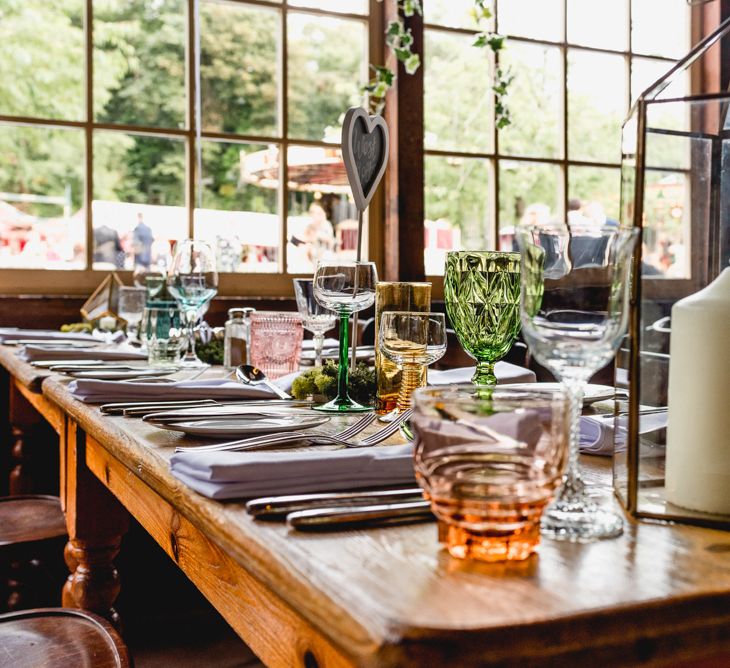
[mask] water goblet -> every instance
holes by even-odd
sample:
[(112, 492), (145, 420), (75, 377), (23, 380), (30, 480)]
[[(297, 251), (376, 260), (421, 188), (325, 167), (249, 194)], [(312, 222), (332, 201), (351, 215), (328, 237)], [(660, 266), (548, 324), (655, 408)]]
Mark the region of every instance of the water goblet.
[[(562, 487), (555, 502), (543, 516), (543, 532), (554, 538), (581, 542), (618, 536), (624, 531), (621, 516), (601, 507), (587, 497), (578, 462), (579, 448), (579, 423), (585, 384), (592, 375), (611, 361), (627, 329), (629, 314), (629, 292), (632, 256), (636, 239), (636, 230), (622, 227), (554, 223), (538, 226), (530, 225), (517, 227), (517, 239), (522, 255), (521, 267), (522, 271), (521, 315), (523, 335), (535, 359), (550, 370), (567, 388), (571, 401), (570, 457)], [(589, 246), (591, 253), (583, 252)]]
[(139, 327), (146, 303), (147, 292), (145, 288), (123, 286), (119, 288), (118, 315), (127, 322), (127, 329), (131, 340), (139, 340)]
[(168, 290), (178, 303), (184, 317), (187, 329), (188, 345), (180, 366), (190, 368), (206, 366), (196, 355), (194, 328), (199, 313), (217, 293), (218, 279), (215, 251), (206, 241), (187, 239), (177, 244), (167, 280)]
[(314, 297), (314, 279), (293, 279), (296, 302), (299, 312), (303, 320), (303, 327), (313, 333), (313, 338), (315, 358), (314, 366), (322, 366), (322, 351), (324, 339), (324, 334), (336, 324), (336, 315), (332, 311), (321, 306)]
[(511, 348), (520, 329), (519, 309), (520, 291), (520, 258), (519, 253), (483, 251), (454, 251), (447, 254), (444, 288), (446, 310), (459, 342), (468, 355), (476, 360), (476, 370), (471, 382), (480, 385), (494, 385), (497, 381), (494, 371), (494, 364), (505, 356)]
[(339, 351), (337, 395), (333, 400), (314, 409), (329, 412), (356, 412), (372, 410), (370, 407), (363, 406), (353, 401), (348, 395), (348, 354), (349, 318), (352, 313), (366, 309), (374, 303), (377, 280), (377, 272), (373, 262), (339, 262), (319, 262), (314, 277), (314, 296), (318, 303), (325, 308), (336, 312), (339, 316)]
[(389, 416), (393, 416), (410, 408), (413, 391), (421, 386), (422, 368), (431, 364), (445, 355), (447, 345), (445, 315), (438, 313), (406, 312), (386, 312), (381, 314), (379, 337), (379, 349), (384, 355), (402, 369), (401, 383), (396, 408)]

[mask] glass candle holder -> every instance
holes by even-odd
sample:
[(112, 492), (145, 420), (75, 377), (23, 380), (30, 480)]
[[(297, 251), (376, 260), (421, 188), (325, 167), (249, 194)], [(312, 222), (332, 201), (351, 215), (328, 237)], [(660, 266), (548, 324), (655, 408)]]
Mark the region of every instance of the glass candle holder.
[[(402, 380), (402, 371), (396, 363), (381, 354), (378, 338), (382, 312), (394, 311), (429, 312), (431, 303), (431, 282), (379, 282), (376, 287), (375, 304), (375, 333), (376, 412), (380, 414), (390, 413), (396, 408)], [(422, 365), (418, 387), (426, 386), (427, 372), (427, 367)]]
[(251, 325), (251, 332), (250, 363), (259, 368), (272, 380), (298, 370), (300, 361), (303, 335), (302, 317), (297, 313), (287, 312), (272, 312), (258, 311), (250, 315)]
[(439, 521), (439, 537), (453, 557), (493, 561), (525, 559), (535, 551), (540, 541), (540, 521), (544, 508), (551, 500), (560, 482), (568, 457), (570, 403), (568, 393), (562, 388), (541, 389), (535, 388), (457, 385), (444, 388), (425, 388), (415, 391), (412, 424), (415, 434), (415, 456), (416, 476)]

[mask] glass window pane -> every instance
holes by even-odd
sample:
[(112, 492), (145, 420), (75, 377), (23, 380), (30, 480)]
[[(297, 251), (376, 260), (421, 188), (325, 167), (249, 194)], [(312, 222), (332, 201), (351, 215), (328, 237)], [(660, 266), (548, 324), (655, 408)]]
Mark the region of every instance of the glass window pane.
[(498, 29), (502, 34), (521, 36), (539, 39), (558, 41), (562, 40), (563, 34), (563, 17), (562, 0), (507, 0), (499, 3), (498, 12)]
[(84, 84), (84, 0), (66, 0), (62, 2), (49, 2), (45, 0), (24, 0), (20, 2), (3, 2), (0, 6), (0, 113), (10, 115), (32, 116), (51, 119), (80, 120), (84, 118), (85, 101)]
[[(474, 4), (474, 0), (427, 0), (424, 4), (424, 23), (451, 27), (466, 28), (477, 30), (473, 14)], [(480, 25), (479, 30), (491, 29), (492, 21)]]
[(560, 49), (511, 41), (501, 60), (516, 75), (510, 88), (508, 104), (512, 115), (512, 124), (500, 131), (500, 153), (541, 157), (560, 157), (562, 152), (562, 59)]
[[(675, 62), (659, 60), (638, 57), (634, 57), (632, 61), (631, 84), (631, 94), (632, 102), (648, 88), (671, 69)], [(661, 92), (660, 99), (666, 99), (685, 96), (689, 95), (689, 71)]]
[(443, 275), (446, 254), (449, 250), (494, 248), (493, 181), (493, 167), (491, 161), (485, 159), (430, 156), (425, 156), (425, 246), (424, 253), (426, 275)]
[(499, 165), (500, 249), (508, 251), (517, 249), (514, 240), (515, 226), (521, 223), (546, 223), (561, 220), (563, 206), (561, 168), (557, 165), (519, 161), (501, 160)]
[(571, 49), (568, 55), (568, 82), (569, 142), (568, 157), (572, 160), (590, 160), (606, 162), (620, 162), (620, 128), (628, 110), (627, 105), (626, 67), (623, 56), (589, 52)]
[(0, 125), (0, 214), (0, 268), (85, 269), (86, 219), (83, 207), (84, 195), (84, 131)]
[(174, 241), (188, 237), (187, 216), (185, 206), (185, 142), (180, 140), (99, 131), (94, 134), (94, 199), (92, 205), (94, 236), (94, 269), (133, 269), (136, 265), (147, 266), (168, 261)]
[(493, 145), (493, 116), (492, 63), (488, 49), (480, 49), (472, 46), (473, 36), (430, 30), (425, 32), (424, 109), (425, 139), (426, 148), (434, 149), (483, 152), (491, 152)]
[(296, 7), (307, 7), (327, 11), (367, 15), (368, 11), (368, 0), (289, 0), (288, 5)]
[(568, 42), (570, 43), (616, 50), (626, 50), (628, 46), (628, 0), (613, 0), (609, 3), (604, 0), (568, 0), (567, 9), (567, 22)]
[(337, 19), (297, 13), (288, 13), (288, 69), (289, 97), (288, 104), (289, 136), (302, 139), (327, 140), (339, 143), (341, 118), (348, 107), (362, 105), (363, 99), (360, 89), (368, 77), (366, 24), (360, 21)]
[[(670, 171), (652, 171), (647, 171), (645, 183), (643, 250), (644, 275), (660, 278), (689, 278), (691, 274), (691, 255), (690, 236), (691, 226), (690, 185), (688, 177), (684, 174)], [(656, 272), (646, 272), (648, 264)]]
[(620, 169), (584, 167), (570, 167), (568, 172), (569, 182), (568, 222), (573, 222), (587, 219), (596, 223), (618, 223), (620, 212), (620, 190), (621, 176)]
[(260, 145), (206, 141), (202, 144), (203, 168), (203, 206), (195, 211), (195, 235), (210, 240), (217, 249), (219, 272), (278, 272), (281, 243), (279, 203), (280, 172), (279, 159), (280, 153), (277, 145)]
[(680, 58), (690, 49), (690, 12), (686, 0), (632, 0), (632, 50), (643, 54)]
[(202, 121), (204, 129), (209, 131), (272, 136), (278, 134), (278, 101), (279, 79), (278, 52), (280, 41), (280, 11), (237, 3), (203, 2), (201, 6), (201, 71)]
[(94, 112), (97, 120), (112, 123), (180, 128), (185, 126), (186, 108), (185, 75), (186, 5), (185, 0), (163, 0), (143, 3), (133, 0), (93, 0), (94, 74)]
[[(299, 146), (290, 146), (288, 150), (288, 199), (289, 213), (287, 223), (287, 272), (294, 274), (312, 274), (319, 260), (339, 257), (343, 259), (355, 260), (357, 251), (357, 210), (351, 198), (349, 186), (340, 150), (335, 148)], [(362, 235), (362, 257), (367, 258), (368, 226), (366, 220)]]

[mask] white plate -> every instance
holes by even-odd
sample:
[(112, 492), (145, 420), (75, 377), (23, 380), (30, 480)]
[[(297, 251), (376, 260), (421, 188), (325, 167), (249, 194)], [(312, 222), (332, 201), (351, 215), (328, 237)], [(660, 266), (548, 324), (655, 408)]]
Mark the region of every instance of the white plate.
[[(620, 397), (625, 395), (625, 391), (621, 389), (617, 389), (611, 386), (592, 384), (587, 384), (585, 388), (583, 403), (584, 406), (588, 406), (594, 403), (613, 399), (616, 392)], [(530, 389), (554, 389), (562, 387), (562, 384), (551, 382), (539, 382), (535, 383), (515, 384), (500, 384), (499, 387), (516, 387)]]
[(257, 434), (286, 432), (317, 427), (329, 421), (329, 417), (320, 417), (304, 418), (297, 416), (289, 417), (253, 419), (236, 419), (224, 420), (218, 419), (155, 425), (160, 428), (206, 438), (223, 438)]
[(168, 370), (158, 370), (141, 368), (137, 370), (85, 370), (66, 372), (66, 375), (79, 379), (110, 380), (125, 380), (135, 378), (156, 378), (169, 375), (176, 372), (176, 369)]

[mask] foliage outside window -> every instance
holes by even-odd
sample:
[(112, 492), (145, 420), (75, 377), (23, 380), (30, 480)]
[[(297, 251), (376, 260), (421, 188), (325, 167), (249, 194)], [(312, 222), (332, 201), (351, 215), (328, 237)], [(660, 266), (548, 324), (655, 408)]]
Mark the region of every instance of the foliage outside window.
[[(620, 170), (620, 128), (632, 101), (689, 49), (689, 10), (685, 0), (517, 0), (499, 1), (489, 29), (507, 37), (507, 48), (496, 53), (500, 67), (514, 73), (506, 100), (512, 123), (500, 129), (492, 91), (491, 67), (470, 55), (472, 0), (430, 0), (424, 3), (425, 39), (425, 262), (427, 275), (442, 275), (446, 251), (461, 248), (513, 248), (514, 226), (524, 220), (539, 221), (586, 219), (611, 223), (619, 218)], [(689, 243), (689, 224), (683, 211), (687, 196), (686, 164), (676, 144), (666, 147), (664, 163), (655, 170), (654, 215), (664, 221), (651, 249), (659, 277), (680, 277), (687, 269), (685, 258)], [(680, 128), (689, 120), (676, 117), (673, 122)]]
[[(311, 1), (179, 0), (93, 0), (88, 17), (85, 0), (3, 0), (0, 11), (0, 268), (89, 269), (134, 269), (137, 264), (164, 262), (175, 240), (192, 235), (206, 237), (216, 244), (222, 271), (252, 273), (309, 273), (320, 256), (354, 254), (350, 230), (356, 219), (338, 149), (340, 119), (344, 109), (363, 100), (360, 89), (367, 79), (369, 15), (366, 0)], [(196, 132), (193, 57), (196, 41), (199, 45), (201, 133)], [(92, 53), (86, 54), (86, 30), (91, 29)], [(192, 21), (197, 7), (200, 21)]]

